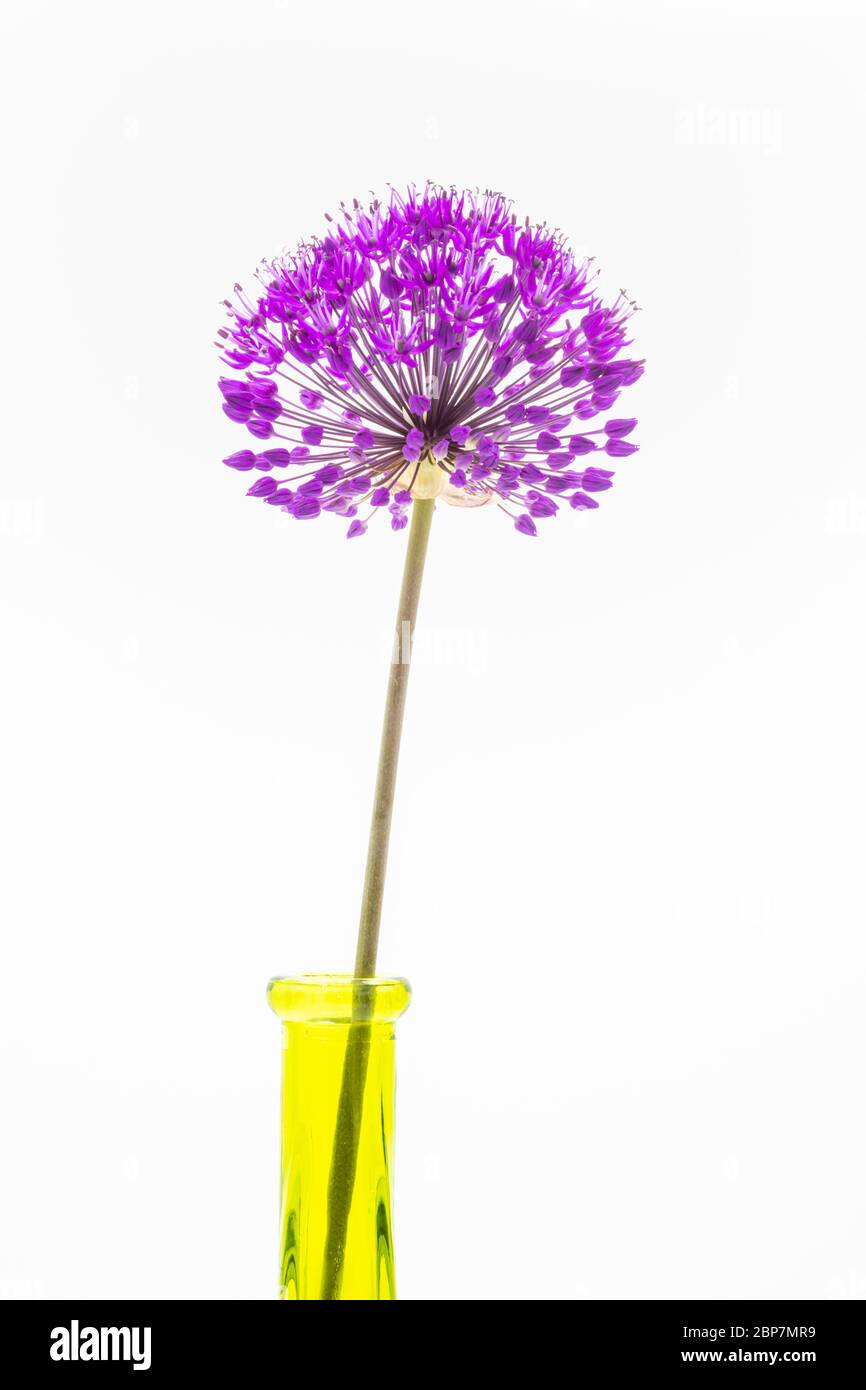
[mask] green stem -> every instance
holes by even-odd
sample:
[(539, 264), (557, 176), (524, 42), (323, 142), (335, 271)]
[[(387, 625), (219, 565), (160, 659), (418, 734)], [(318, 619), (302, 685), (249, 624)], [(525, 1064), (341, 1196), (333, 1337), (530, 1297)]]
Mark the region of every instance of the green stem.
[(321, 1292), (322, 1300), (339, 1300), (347, 1230), (356, 1173), (362, 1111), (370, 1044), (369, 1020), (374, 998), (364, 983), (375, 975), (376, 961), (399, 752), (416, 618), (431, 523), (435, 504), (431, 498), (413, 501), (386, 699), (357, 942), (352, 1022), (349, 1028), (339, 1098), (328, 1190), (328, 1222)]
[(401, 735), (408, 684), (411, 652), (430, 528), (435, 504), (433, 500), (416, 500), (411, 506), (411, 518), (395, 632), (395, 643), (389, 675), (357, 942), (355, 973), (356, 978), (371, 978), (375, 973), (377, 950)]

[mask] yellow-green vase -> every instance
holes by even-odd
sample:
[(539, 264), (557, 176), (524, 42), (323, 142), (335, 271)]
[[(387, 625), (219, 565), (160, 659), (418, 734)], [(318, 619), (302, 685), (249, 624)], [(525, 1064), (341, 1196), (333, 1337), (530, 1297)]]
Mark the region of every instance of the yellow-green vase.
[(395, 1022), (409, 1004), (410, 990), (405, 979), (363, 979), (332, 975), (273, 979), (268, 986), (269, 1004), (283, 1023), (280, 1298), (287, 1299), (389, 1300), (396, 1298), (391, 1218), (395, 1074)]

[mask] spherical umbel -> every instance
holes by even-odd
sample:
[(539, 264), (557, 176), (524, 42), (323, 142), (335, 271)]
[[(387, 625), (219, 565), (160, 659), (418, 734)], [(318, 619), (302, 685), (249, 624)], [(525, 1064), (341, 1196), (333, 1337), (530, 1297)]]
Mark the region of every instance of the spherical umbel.
[(519, 534), (536, 535), (536, 522), (554, 517), (566, 501), (576, 511), (596, 508), (592, 494), (610, 488), (614, 474), (606, 468), (575, 466), (590, 452), (614, 460), (634, 454), (634, 418), (604, 418), (624, 390), (642, 375), (644, 362), (624, 357), (633, 304), (621, 294), (607, 307), (596, 293), (590, 262), (576, 261), (563, 237), (544, 225), (518, 224), (510, 202), (497, 193), (475, 194), (430, 186), (391, 194), (388, 201), (345, 207), (325, 235), (262, 267), (252, 297), (236, 286), (218, 342), (223, 361), (236, 375), (219, 379), (225, 414), (270, 448), (235, 451), (223, 461), (237, 471), (270, 474), (253, 482), (247, 493), (304, 521), (328, 512), (348, 520), (348, 537), (361, 536), (376, 513), (388, 514), (393, 530), (403, 530), (413, 499), (434, 498), (469, 507), (494, 502), (512, 519)]

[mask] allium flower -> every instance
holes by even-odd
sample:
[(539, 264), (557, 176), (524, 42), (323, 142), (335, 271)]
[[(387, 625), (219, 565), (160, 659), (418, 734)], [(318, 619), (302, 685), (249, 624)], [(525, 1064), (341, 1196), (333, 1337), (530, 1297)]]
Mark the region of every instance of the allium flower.
[(231, 375), (219, 379), (225, 415), (246, 427), (256, 443), (223, 460), (237, 471), (258, 473), (247, 494), (305, 521), (328, 511), (348, 521), (347, 537), (361, 536), (377, 513), (388, 515), (394, 531), (408, 527), (383, 722), (352, 981), (352, 1009), (335, 1112), (324, 1225), (319, 1298), (340, 1299), (353, 1205), (369, 1055), (370, 985), (374, 982), (391, 825), (411, 652), (435, 499), (468, 507), (495, 502), (527, 537), (565, 506), (577, 511), (593, 510), (615, 476), (608, 464), (635, 452), (633, 418), (611, 414), (623, 389), (642, 376), (644, 362), (623, 356), (633, 305), (622, 293), (607, 307), (595, 291), (590, 262), (577, 262), (562, 236), (543, 225), (519, 224), (510, 203), (498, 194), (459, 192), (430, 185), (363, 206), (355, 200), (325, 235), (262, 267), (253, 297), (237, 286), (218, 345)]
[(603, 418), (643, 371), (643, 362), (619, 356), (629, 346), (626, 327), (635, 306), (622, 295), (606, 307), (594, 291), (590, 262), (577, 262), (561, 235), (542, 225), (518, 224), (509, 201), (497, 194), (478, 195), (430, 186), (363, 207), (356, 200), (324, 237), (302, 245), (295, 254), (263, 263), (255, 296), (235, 286), (236, 301), (225, 301), (230, 323), (219, 331), (222, 360), (237, 374), (219, 381), (225, 415), (246, 427), (258, 445), (233, 453), (223, 461), (235, 470), (261, 472), (247, 493), (304, 521), (329, 511), (349, 521), (347, 536), (361, 536), (376, 513), (387, 513), (395, 531), (404, 528), (413, 499), (436, 498), (467, 507), (495, 501), (525, 536), (567, 504), (576, 511), (597, 507), (594, 494), (610, 488), (613, 470), (590, 463), (590, 453), (604, 463), (634, 453), (634, 418)]

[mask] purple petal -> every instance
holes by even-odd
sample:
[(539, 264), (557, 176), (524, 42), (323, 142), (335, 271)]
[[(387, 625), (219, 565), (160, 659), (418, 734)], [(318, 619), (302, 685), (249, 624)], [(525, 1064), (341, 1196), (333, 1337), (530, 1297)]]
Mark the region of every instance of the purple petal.
[(590, 492), (604, 491), (611, 487), (614, 474), (607, 470), (590, 467), (583, 472), (583, 487), (585, 491)]
[(228, 378), (219, 378), (218, 385), (220, 390), (224, 397), (236, 397), (240, 399), (250, 399), (251, 395), (251, 389), (248, 383)]
[(638, 423), (634, 417), (630, 419), (611, 419), (606, 422), (604, 426), (604, 430), (610, 437), (621, 438), (631, 433)]
[(250, 471), (255, 465), (256, 457), (252, 450), (244, 450), (236, 452), (222, 460), (225, 465), (230, 467), (239, 471)]
[(296, 498), (292, 506), (292, 514), (294, 518), (299, 520), (314, 519), (320, 515), (321, 509), (321, 505), (319, 501), (316, 497), (306, 496)]
[(581, 365), (569, 365), (564, 367), (560, 373), (560, 382), (563, 387), (569, 388), (578, 384), (583, 378), (587, 369)]
[(249, 388), (256, 399), (260, 401), (269, 399), (277, 393), (277, 383), (270, 379), (254, 379), (249, 384)]
[(530, 516), (524, 513), (519, 516), (515, 522), (515, 528), (519, 533), (529, 536), (537, 536), (537, 529), (534, 522)]
[(267, 460), (270, 467), (287, 467), (291, 461), (291, 455), (288, 449), (282, 448), (274, 448), (265, 451), (262, 457)]
[(519, 475), (521, 482), (528, 483), (541, 482), (545, 479), (545, 474), (533, 464), (529, 464), (521, 468)]
[(382, 271), (380, 282), (380, 289), (385, 298), (392, 300), (399, 299), (403, 291), (404, 287), (403, 283), (397, 275), (387, 268)]
[(257, 480), (247, 491), (247, 496), (256, 497), (265, 497), (269, 496), (277, 490), (277, 483), (275, 479), (267, 477)]
[(532, 343), (538, 335), (539, 330), (538, 325), (533, 319), (527, 318), (519, 325), (514, 334), (515, 341), (524, 344)]
[(643, 375), (645, 368), (642, 362), (628, 363), (621, 364), (624, 369), (623, 384), (627, 386), (633, 384)]
[(531, 503), (529, 510), (531, 516), (536, 519), (541, 519), (550, 517), (556, 514), (558, 510), (557, 504), (551, 498), (538, 495)]

